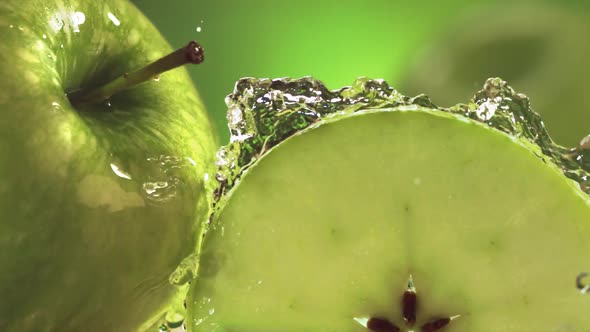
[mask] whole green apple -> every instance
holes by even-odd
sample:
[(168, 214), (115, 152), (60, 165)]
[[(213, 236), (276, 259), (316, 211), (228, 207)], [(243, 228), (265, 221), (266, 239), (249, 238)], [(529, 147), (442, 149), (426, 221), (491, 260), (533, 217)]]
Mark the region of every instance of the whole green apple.
[(176, 69), (98, 102), (74, 104), (67, 97), (76, 91), (90, 91), (126, 73), (142, 67), (170, 52), (171, 48), (149, 21), (129, 2), (121, 0), (66, 0), (52, 1), (30, 0), (3, 0), (0, 4), (0, 242), (0, 329), (8, 331), (132, 331), (144, 328), (163, 312), (178, 290), (169, 283), (169, 277), (180, 261), (194, 250), (202, 222), (209, 213), (209, 199), (206, 191), (216, 143), (209, 119), (186, 71)]

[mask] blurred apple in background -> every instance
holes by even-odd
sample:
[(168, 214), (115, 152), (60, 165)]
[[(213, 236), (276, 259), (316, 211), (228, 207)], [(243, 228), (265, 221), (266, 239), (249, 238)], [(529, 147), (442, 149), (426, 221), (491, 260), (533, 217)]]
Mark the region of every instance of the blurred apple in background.
[(582, 137), (590, 132), (590, 96), (586, 92), (588, 88), (587, 78), (590, 74), (590, 18), (587, 11), (579, 11), (548, 4), (522, 4), (507, 7), (503, 5), (484, 5), (475, 7), (462, 15), (437, 36), (436, 42), (424, 46), (409, 64), (408, 69), (397, 87), (410, 95), (425, 92), (437, 103), (446, 106), (454, 105), (457, 100), (467, 100), (473, 90), (482, 85), (487, 77), (501, 76), (531, 98), (533, 109), (541, 114), (554, 140), (563, 145), (576, 146)]
[[(521, 91), (531, 94), (537, 110), (541, 110), (542, 98), (534, 93), (533, 84), (537, 77), (547, 83), (553, 75), (562, 75), (556, 82), (564, 91), (573, 87), (562, 83), (574, 80), (575, 67), (584, 66), (581, 62), (573, 63), (568, 59), (575, 53), (583, 53), (589, 40), (587, 32), (560, 27), (570, 25), (568, 15), (587, 17), (590, 2), (578, 0), (550, 1), (499, 1), (493, 11), (481, 6), (488, 2), (481, 0), (420, 1), (380, 0), (354, 1), (330, 0), (323, 1), (303, 0), (295, 2), (284, 2), (269, 0), (242, 1), (238, 0), (180, 0), (163, 2), (159, 0), (133, 0), (173, 44), (180, 44), (189, 39), (198, 39), (207, 49), (207, 64), (201, 68), (189, 69), (198, 86), (207, 107), (213, 116), (224, 142), (229, 138), (226, 126), (224, 97), (233, 89), (234, 82), (241, 77), (290, 77), (314, 76), (333, 88), (350, 84), (351, 79), (358, 76), (381, 77), (405, 94), (428, 92), (435, 103), (445, 105), (449, 99), (454, 102), (466, 99), (464, 95), (454, 95), (429, 84), (415, 88), (411, 83), (413, 75), (419, 76), (420, 64), (429, 62), (419, 55), (428, 54), (426, 50), (437, 48), (443, 53), (452, 51), (454, 34), (489, 30), (489, 21), (499, 20), (503, 17), (520, 15), (523, 23), (512, 31), (505, 29), (506, 40), (523, 35), (523, 30), (540, 29), (541, 33), (553, 30), (552, 36), (558, 36), (561, 31), (569, 31), (565, 39), (578, 39), (578, 44), (564, 49), (561, 53), (538, 48), (534, 45), (523, 43), (515, 54), (542, 53), (539, 57), (552, 59), (542, 62), (554, 66), (551, 70), (539, 66), (527, 69), (546, 72), (538, 75), (529, 74), (530, 81), (516, 79), (509, 70), (522, 70), (517, 66), (510, 66), (495, 74), (475, 66), (487, 62), (488, 54), (484, 52), (460, 58), (478, 82), (453, 80), (450, 85), (467, 84), (464, 88), (469, 93), (489, 76), (505, 76)], [(525, 9), (515, 14), (512, 7), (556, 8), (556, 19), (544, 21), (539, 11)], [(580, 137), (589, 130), (576, 129), (571, 137)], [(471, 26), (459, 25), (467, 17), (472, 17)], [(551, 131), (559, 138), (563, 135), (560, 126)], [(581, 110), (570, 107), (570, 113), (581, 114)], [(527, 64), (526, 57), (520, 57), (517, 63)], [(538, 90), (541, 96), (549, 90)], [(571, 139), (564, 139), (565, 143), (570, 143)]]

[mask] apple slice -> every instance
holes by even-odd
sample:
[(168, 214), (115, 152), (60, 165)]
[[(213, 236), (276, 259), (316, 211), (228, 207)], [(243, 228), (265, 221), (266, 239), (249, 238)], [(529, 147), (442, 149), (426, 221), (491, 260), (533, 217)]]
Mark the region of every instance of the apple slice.
[[(310, 332), (481, 331), (527, 332), (586, 331), (590, 328), (590, 297), (579, 290), (586, 284), (581, 272), (590, 268), (590, 209), (588, 197), (554, 165), (555, 155), (540, 153), (562, 149), (552, 144), (536, 115), (528, 109), (528, 99), (514, 93), (499, 80), (490, 80), (473, 104), (446, 110), (424, 107), (426, 98), (409, 99), (382, 85), (362, 91), (354, 87), (330, 93), (317, 89), (316, 100), (304, 99), (302, 93), (311, 99), (303, 83), (265, 83), (269, 90), (259, 93), (257, 87), (240, 89), (248, 94), (230, 96), (230, 120), (234, 120), (234, 144), (227, 149), (218, 176), (222, 182), (220, 199), (203, 244), (198, 278), (192, 282), (188, 302), (191, 331), (215, 332)], [(521, 139), (453, 112), (460, 110), (485, 122), (503, 124), (508, 115), (522, 115), (518, 119), (532, 119), (526, 126), (516, 127)], [(312, 104), (317, 118), (297, 136), (284, 132), (281, 121), (268, 121), (295, 115), (312, 116), (313, 112), (301, 112)], [(228, 164), (245, 166), (228, 178)], [(548, 145), (537, 147), (526, 138), (544, 140)], [(281, 131), (290, 138), (270, 149), (279, 139)], [(333, 114), (356, 112), (345, 115), (320, 114), (327, 106)], [(379, 94), (393, 96), (388, 101), (379, 102)], [(362, 98), (347, 98), (359, 91)], [(251, 118), (259, 120), (249, 127)]]

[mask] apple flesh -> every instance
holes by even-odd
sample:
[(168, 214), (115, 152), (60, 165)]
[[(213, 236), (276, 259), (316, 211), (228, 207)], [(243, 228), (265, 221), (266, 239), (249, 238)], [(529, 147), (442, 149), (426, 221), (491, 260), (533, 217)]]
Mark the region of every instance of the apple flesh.
[(104, 102), (73, 107), (66, 94), (82, 89), (93, 89), (127, 72), (138, 69), (170, 52), (171, 48), (146, 18), (130, 2), (117, 0), (11, 1), (0, 2), (0, 66), (2, 74), (0, 81), (0, 296), (0, 328), (10, 331), (134, 331), (148, 325), (165, 310), (178, 291), (167, 280), (180, 261), (194, 250), (202, 222), (209, 213), (208, 187), (216, 142), (208, 116), (185, 70), (177, 69), (114, 96)]
[[(250, 135), (244, 142), (272, 142), (248, 165), (231, 189), (220, 199), (204, 239), (197, 279), (192, 282), (188, 303), (191, 331), (213, 332), (330, 331), (351, 332), (440, 331), (522, 332), (585, 331), (590, 325), (590, 296), (581, 294), (575, 279), (589, 267), (590, 257), (590, 207), (587, 195), (529, 141), (512, 136), (469, 118), (416, 104), (361, 109), (350, 115), (333, 117), (317, 122), (273, 147), (273, 133), (264, 129), (264, 123), (274, 123), (278, 131), (285, 127), (271, 116), (291, 116), (293, 108), (323, 105), (321, 98), (339, 100), (356, 91), (354, 87), (333, 94), (317, 89), (311, 93), (315, 100), (300, 101), (297, 91), (304, 95), (308, 90), (291, 83), (259, 83), (270, 88), (258, 94), (257, 87), (246, 89), (251, 97), (229, 96), (237, 101), (229, 111), (242, 114), (243, 119), (258, 117), (263, 120), (251, 127), (235, 125), (231, 128)], [(406, 296), (410, 278), (416, 294), (415, 307)], [(365, 93), (367, 100), (380, 93), (388, 95), (388, 89), (380, 87)], [(252, 152), (246, 144), (242, 144), (240, 157)], [(510, 94), (508, 103), (515, 103), (519, 96)], [(536, 130), (532, 138), (544, 135)], [(499, 88), (489, 84), (489, 92)]]

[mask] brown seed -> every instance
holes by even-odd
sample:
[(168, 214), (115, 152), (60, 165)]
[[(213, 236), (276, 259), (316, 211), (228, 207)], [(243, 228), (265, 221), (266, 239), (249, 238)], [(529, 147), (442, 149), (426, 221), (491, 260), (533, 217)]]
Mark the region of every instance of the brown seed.
[(449, 318), (440, 318), (442, 319), (437, 319), (427, 323), (422, 326), (421, 329), (422, 332), (433, 332), (441, 330), (444, 327), (450, 323), (451, 319)]
[(377, 332), (399, 332), (402, 330), (396, 326), (386, 319), (380, 318), (370, 318), (367, 323), (367, 327), (370, 331)]
[(414, 285), (413, 276), (410, 274), (407, 284), (407, 288), (403, 295), (402, 300), (402, 311), (403, 317), (405, 321), (409, 326), (413, 326), (416, 320), (417, 308), (417, 300), (416, 289)]
[(411, 326), (415, 323), (416, 319), (416, 313), (417, 297), (414, 291), (409, 290), (405, 291), (402, 299), (403, 317), (407, 324)]

